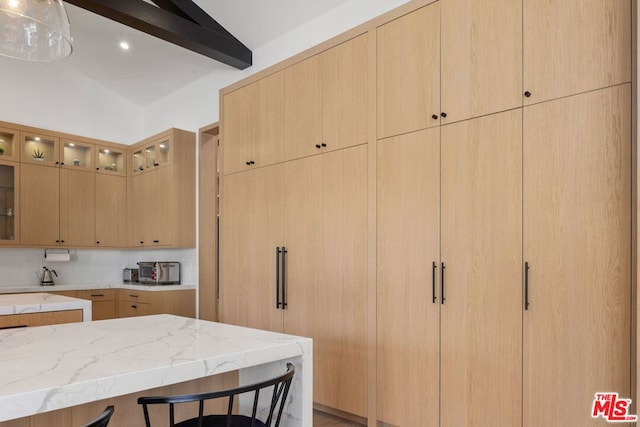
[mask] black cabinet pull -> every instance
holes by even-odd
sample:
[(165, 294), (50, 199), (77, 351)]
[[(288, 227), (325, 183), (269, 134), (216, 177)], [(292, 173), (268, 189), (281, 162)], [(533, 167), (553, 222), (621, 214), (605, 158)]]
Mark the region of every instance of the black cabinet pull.
[(144, 241), (141, 241), (138, 243), (143, 244), (144, 244)]
[(246, 161), (245, 163), (246, 165), (250, 165), (251, 164), (250, 161)]
[(138, 298), (139, 296), (140, 295), (129, 294), (129, 297)]
[(255, 163), (252, 159), (250, 162), (251, 165), (254, 165)]
[(96, 244), (100, 244), (100, 241), (96, 241)]
[(446, 300), (445, 295), (444, 288), (445, 290), (445, 281), (444, 279), (445, 275), (445, 271), (446, 267), (444, 263), (442, 261), (441, 266), (441, 304), (444, 304), (445, 300)]
[(437, 266), (436, 262), (432, 262), (432, 303), (436, 303), (437, 302), (436, 291), (436, 272)]
[(288, 253), (287, 249), (283, 245), (282, 250), (282, 270), (281, 274), (282, 294), (282, 307), (284, 310), (287, 306), (286, 293), (286, 281), (285, 283), (286, 275), (286, 254)]
[(529, 263), (525, 261), (525, 269), (524, 286), (525, 300), (524, 302), (525, 310), (528, 310), (530, 304), (529, 303)]
[(320, 150), (321, 146), (320, 144), (316, 144), (315, 146), (318, 150), (319, 148)]
[(60, 240), (57, 240), (54, 242), (59, 243), (60, 243)]
[(15, 326), (10, 326), (0, 327), (0, 330), (13, 329), (21, 328), (25, 328), (28, 326), (26, 325), (17, 325)]
[(524, 94), (525, 97), (531, 97), (532, 93), (529, 91), (525, 91)]
[(327, 144), (325, 143), (321, 143), (322, 148), (323, 147), (327, 147)]
[(65, 243), (65, 240), (61, 240), (60, 243)]
[(159, 243), (159, 240), (153, 240), (153, 243)]
[(137, 309), (137, 305), (131, 305), (131, 308)]
[(441, 115), (441, 117), (445, 118), (447, 117), (447, 113), (446, 112), (442, 112)]
[(64, 162), (61, 162), (61, 165), (64, 165)]
[(103, 297), (106, 295), (102, 294), (92, 294), (89, 296), (94, 297)]
[(281, 305), (280, 296), (280, 254), (281, 252), (280, 247), (276, 247), (276, 308), (279, 309)]
[(434, 114), (432, 115), (432, 119), (437, 120), (438, 119), (438, 115)]
[(56, 161), (55, 164), (58, 165), (59, 163), (60, 162)]
[(98, 168), (97, 166), (96, 170), (100, 170), (99, 166)]

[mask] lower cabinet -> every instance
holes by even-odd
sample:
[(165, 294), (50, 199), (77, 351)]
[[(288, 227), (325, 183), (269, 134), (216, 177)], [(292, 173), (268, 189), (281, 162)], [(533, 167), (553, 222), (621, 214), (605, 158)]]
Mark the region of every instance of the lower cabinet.
[(97, 320), (112, 319), (117, 317), (116, 304), (116, 289), (97, 289), (95, 290), (81, 290), (77, 291), (77, 298), (92, 300), (92, 320)]
[(195, 290), (190, 289), (184, 290), (175, 290), (141, 291), (126, 289), (118, 289), (118, 317), (130, 317), (157, 314), (170, 314), (187, 317), (195, 318)]
[(56, 311), (7, 315), (0, 316), (0, 329), (6, 329), (26, 327), (60, 324), (78, 322), (82, 322), (83, 318), (83, 310), (66, 310), (62, 311)]

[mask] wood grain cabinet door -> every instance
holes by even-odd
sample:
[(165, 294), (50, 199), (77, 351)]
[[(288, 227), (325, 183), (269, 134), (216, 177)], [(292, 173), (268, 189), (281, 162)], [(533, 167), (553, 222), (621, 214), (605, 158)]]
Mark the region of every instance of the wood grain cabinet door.
[(527, 107), (524, 113), (524, 259), (528, 264), (529, 306), (524, 315), (524, 415), (524, 427), (580, 425), (587, 426), (605, 425), (604, 420), (590, 418), (595, 392), (614, 391), (625, 397), (631, 396), (630, 348), (631, 268), (631, 134), (631, 86), (627, 84)]
[(441, 309), (441, 426), (446, 427), (514, 427), (521, 423), (522, 362), (522, 110), (518, 109), (442, 127), (442, 243), (441, 250), (444, 267), (444, 302)]
[(80, 171), (65, 169), (60, 169), (60, 243), (65, 246), (78, 247), (95, 247), (95, 179), (96, 175), (94, 171)]
[(440, 128), (433, 128), (378, 141), (377, 166), (377, 398), (377, 416), (385, 425), (439, 427), (440, 317), (439, 283), (440, 237)]
[(377, 131), (378, 139), (440, 125), (440, 2), (436, 2), (401, 17), (377, 28)]
[(580, 0), (523, 0), (523, 44), (524, 90), (529, 92), (530, 96), (523, 99), (526, 105), (631, 81), (631, 33), (632, 11), (630, 0), (591, 0), (587, 2)]
[(21, 245), (48, 246), (56, 246), (59, 242), (59, 209), (60, 203), (59, 168), (23, 163), (20, 166), (20, 241)]
[(124, 176), (101, 174), (96, 174), (95, 178), (96, 182), (95, 217), (95, 227), (96, 246), (101, 247), (126, 247), (128, 243), (127, 240), (127, 223), (126, 219), (127, 211), (127, 201), (126, 182), (127, 178)]
[(447, 115), (441, 119), (444, 124), (519, 107), (522, 103), (522, 0), (448, 0), (441, 2), (442, 60), (442, 109)]
[(222, 183), (223, 189), (221, 226), (220, 275), (220, 321), (237, 325), (282, 332), (283, 328), (283, 311), (276, 307), (276, 248), (283, 245), (283, 230), (282, 165), (275, 165), (225, 176)]
[(284, 316), (284, 332), (293, 334), (312, 337), (314, 341), (314, 401), (322, 405), (366, 417), (367, 389), (367, 322), (365, 305), (367, 273), (367, 145), (361, 145), (286, 163), (284, 175), (284, 225), (286, 254), (286, 295), (287, 305)]

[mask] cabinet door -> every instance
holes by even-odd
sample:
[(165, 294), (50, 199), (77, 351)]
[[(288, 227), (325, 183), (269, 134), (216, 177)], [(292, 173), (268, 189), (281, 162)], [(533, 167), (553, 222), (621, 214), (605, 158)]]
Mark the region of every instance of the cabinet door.
[(19, 161), (19, 157), (20, 157), (18, 148), (20, 144), (19, 131), (17, 130), (6, 128), (0, 128), (0, 160)]
[(130, 237), (132, 246), (147, 246), (151, 245), (154, 223), (155, 225), (155, 215), (159, 214), (154, 211), (156, 207), (158, 195), (155, 191), (155, 180), (158, 170), (133, 176), (131, 180), (130, 209)]
[(47, 246), (57, 245), (59, 241), (59, 208), (60, 204), (59, 195), (59, 168), (22, 163), (20, 167), (20, 241), (22, 245)]
[(531, 97), (525, 98), (525, 104), (531, 104), (631, 81), (631, 32), (632, 10), (630, 0), (592, 0), (586, 3), (582, 0), (524, 0), (523, 36), (524, 90), (531, 92)]
[(286, 275), (287, 307), (285, 311), (285, 333), (312, 337), (314, 341), (314, 402), (361, 416), (366, 416), (367, 400), (367, 321), (366, 313), (367, 277), (367, 146), (356, 147), (285, 163), (285, 216)]
[(60, 162), (59, 138), (39, 133), (21, 132), (20, 137), (21, 141), (20, 162), (27, 163), (33, 163), (41, 166), (45, 165), (52, 166), (57, 166)]
[(95, 246), (95, 171), (87, 172), (65, 169), (60, 169), (60, 241), (62, 245), (75, 247), (82, 246)]
[(18, 233), (19, 229), (19, 194), (20, 190), (19, 181), (19, 164), (17, 163), (0, 160), (0, 245), (16, 245), (20, 242)]
[(100, 247), (124, 247), (127, 245), (126, 238), (126, 229), (127, 225), (126, 216), (127, 209), (126, 196), (126, 177), (113, 175), (96, 174), (95, 179), (95, 231), (96, 245)]
[(97, 146), (95, 151), (96, 155), (95, 162), (97, 173), (102, 174), (126, 176), (126, 158), (127, 154), (125, 149), (116, 149), (112, 147), (105, 147)]
[(631, 230), (631, 146), (630, 85), (622, 85), (525, 108), (524, 117), (524, 258), (529, 266), (529, 306), (524, 315), (524, 427), (577, 425), (584, 426), (603, 425), (604, 421), (591, 418), (591, 406), (597, 391), (615, 391), (625, 398), (631, 396), (630, 384)]
[(442, 127), (442, 214), (441, 220), (444, 299), (441, 310), (441, 426), (498, 426), (511, 427), (521, 423), (522, 341), (522, 111), (519, 109)]
[(282, 310), (276, 308), (276, 247), (282, 246), (283, 238), (282, 205), (282, 165), (276, 165), (226, 176), (223, 181), (222, 215), (221, 221), (220, 280), (220, 320), (227, 323), (280, 332), (283, 330)]
[(333, 150), (361, 144), (367, 141), (367, 126), (368, 50), (367, 35), (365, 34), (343, 43), (326, 51), (322, 54), (323, 76), (323, 84), (322, 141), (327, 145), (326, 150)]
[(442, 118), (442, 123), (449, 123), (514, 108), (522, 105), (522, 0), (449, 0), (442, 3), (442, 109), (448, 116)]
[(434, 265), (439, 266), (440, 218), (440, 128), (434, 128), (383, 140), (378, 142), (377, 178), (377, 280), (378, 380), (377, 384), (378, 420), (390, 425), (407, 426), (439, 426), (439, 374), (440, 312), (439, 289)]
[(439, 125), (440, 103), (440, 2), (435, 2), (377, 28), (377, 107), (378, 139)]
[(87, 171), (95, 171), (95, 145), (93, 144), (71, 140), (61, 140), (60, 144), (61, 148), (60, 159), (60, 164), (62, 168)]
[(285, 160), (295, 159), (317, 153), (322, 142), (322, 55), (316, 55), (291, 66), (284, 70), (284, 148)]
[(169, 167), (159, 169), (148, 174), (150, 181), (149, 185), (152, 189), (154, 195), (149, 208), (145, 215), (150, 234), (150, 246), (171, 246), (173, 242), (174, 231), (176, 228), (175, 220), (176, 210), (183, 208), (176, 204), (174, 197), (176, 192), (174, 188), (176, 184), (173, 179), (173, 169)]

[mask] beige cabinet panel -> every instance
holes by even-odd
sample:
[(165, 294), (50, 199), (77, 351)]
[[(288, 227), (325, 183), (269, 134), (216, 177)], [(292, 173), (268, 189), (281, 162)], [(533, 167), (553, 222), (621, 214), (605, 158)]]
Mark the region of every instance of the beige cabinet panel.
[(588, 2), (581, 0), (524, 0), (523, 38), (524, 90), (531, 93), (531, 97), (525, 97), (525, 104), (531, 104), (631, 81), (631, 32), (632, 10), (630, 0), (592, 0)]
[(5, 245), (14, 246), (19, 244), (20, 208), (20, 181), (19, 164), (15, 162), (4, 161), (0, 159), (0, 245)]
[(364, 34), (325, 51), (322, 55), (323, 94), (322, 99), (322, 142), (326, 144), (325, 150), (333, 150), (361, 144), (367, 141), (368, 59), (368, 36)]
[(442, 127), (442, 215), (441, 224), (444, 301), (441, 310), (441, 426), (494, 426), (512, 427), (520, 424), (522, 412), (521, 392), (522, 388), (522, 153), (522, 110), (518, 109)]
[(518, 107), (522, 105), (522, 0), (448, 0), (441, 2), (442, 72), (442, 110), (448, 115), (441, 119), (443, 124), (449, 123)]
[(59, 155), (60, 163), (61, 168), (86, 171), (96, 171), (95, 160), (95, 144), (69, 139), (62, 139), (60, 142), (60, 147), (61, 151)]
[(439, 276), (433, 266), (439, 267), (440, 217), (440, 128), (434, 128), (379, 141), (377, 157), (377, 365), (377, 418), (390, 425), (407, 426), (439, 426), (439, 348), (440, 326)]
[(287, 160), (300, 158), (318, 152), (317, 146), (322, 143), (322, 104), (323, 72), (321, 55), (315, 55), (285, 69), (284, 74), (284, 155)]
[(221, 225), (220, 278), (220, 321), (233, 324), (281, 332), (283, 328), (283, 311), (276, 308), (276, 248), (283, 245), (283, 177), (282, 164), (225, 176), (223, 180), (223, 192)]
[(20, 156), (20, 152), (19, 148), (20, 144), (20, 134), (18, 130), (4, 127), (0, 127), (0, 160), (11, 161), (19, 161)]
[(60, 151), (59, 147), (60, 141), (59, 137), (48, 135), (37, 131), (31, 132), (20, 131), (20, 162), (27, 163), (33, 163), (41, 166), (45, 165), (50, 166), (58, 166), (60, 162)]
[(65, 246), (78, 247), (95, 247), (95, 172), (91, 171), (87, 172), (65, 169), (60, 169), (60, 221), (59, 225), (60, 233), (60, 244)]
[(0, 329), (49, 325), (67, 323), (82, 322), (83, 318), (83, 310), (70, 310), (30, 313), (24, 314), (6, 315), (0, 316)]
[(101, 247), (127, 247), (127, 222), (126, 218), (127, 206), (126, 177), (122, 176), (101, 174), (96, 174), (95, 179), (95, 232), (96, 246)]
[(367, 400), (367, 325), (366, 308), (363, 303), (367, 296), (367, 145), (362, 145), (284, 164), (284, 215), (285, 245), (287, 249), (286, 270), (286, 285), (287, 305), (284, 316), (284, 332), (293, 334), (312, 337), (314, 341), (314, 402), (361, 416), (366, 416)]
[[(278, 72), (239, 89), (224, 96), (223, 111), (224, 173), (232, 173), (253, 167), (273, 164), (283, 160), (283, 122), (284, 108), (283, 101), (284, 93), (283, 72)], [(251, 161), (255, 163), (246, 164)]]
[(524, 427), (577, 425), (584, 426), (603, 425), (603, 420), (592, 419), (590, 410), (596, 391), (616, 391), (623, 397), (631, 396), (630, 384), (631, 218), (631, 173), (630, 169), (631, 87), (627, 84), (541, 104), (525, 108), (524, 117), (524, 259), (529, 265), (529, 306), (524, 315), (524, 422)]
[(20, 239), (21, 245), (30, 246), (56, 246), (59, 242), (59, 209), (60, 205), (59, 194), (59, 168), (22, 163), (20, 167)]
[(396, 19), (377, 28), (377, 131), (378, 139), (439, 125), (440, 105), (440, 2), (436, 2)]

